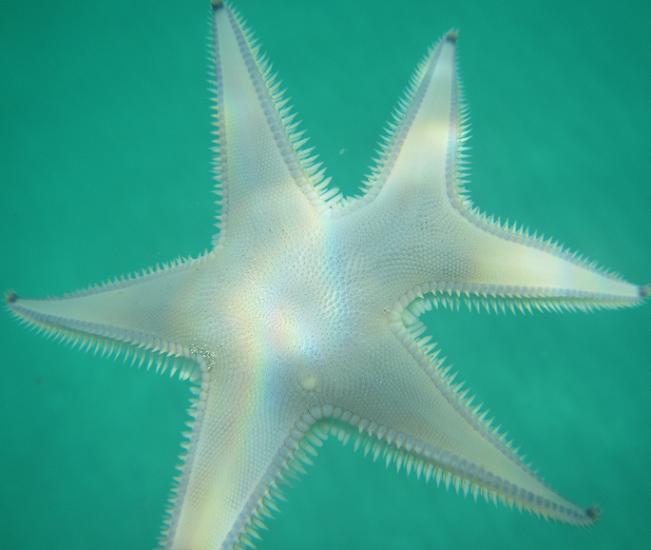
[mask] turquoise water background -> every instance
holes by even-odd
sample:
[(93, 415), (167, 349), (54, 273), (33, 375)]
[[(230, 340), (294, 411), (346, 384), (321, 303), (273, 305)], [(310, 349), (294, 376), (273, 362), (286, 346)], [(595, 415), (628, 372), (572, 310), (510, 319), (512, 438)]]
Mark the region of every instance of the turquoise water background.
[[(377, 1), (241, 1), (236, 4), (263, 42), (335, 183), (351, 193), (363, 176), (383, 126), (417, 62), (430, 43), (451, 27), (460, 29), (460, 63), (473, 123), (471, 193), (480, 208), (537, 228), (638, 283), (651, 281), (650, 191), (651, 56), (648, 2), (587, 2)], [(28, 2), (1, 0), (0, 17), (0, 287), (31, 296), (56, 294), (208, 248), (213, 230), (205, 51), (208, 5), (203, 1)], [(559, 492), (580, 503), (601, 505), (604, 518), (591, 529), (571, 528), (463, 497), (390, 471), (332, 440), (304, 480), (288, 491), (288, 500), (259, 547), (263, 549), (336, 548), (446, 549), (539, 548), (603, 549), (651, 547), (651, 441), (650, 370), (651, 304), (637, 309), (584, 314), (505, 316), (440, 313), (426, 317), (433, 334), (470, 388), (486, 404), (544, 476)], [(70, 349), (35, 336), (4, 315), (0, 316), (0, 547), (10, 549), (146, 549), (154, 547), (176, 460), (188, 396), (188, 385)]]

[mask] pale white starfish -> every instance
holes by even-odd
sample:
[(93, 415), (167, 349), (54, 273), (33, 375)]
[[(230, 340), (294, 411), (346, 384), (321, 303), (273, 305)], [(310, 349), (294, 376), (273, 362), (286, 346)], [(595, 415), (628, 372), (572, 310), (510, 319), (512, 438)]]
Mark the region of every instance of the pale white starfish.
[(7, 294), (9, 309), (28, 324), (88, 348), (124, 349), (133, 360), (171, 369), (197, 382), (191, 412), (195, 419), (185, 447), (184, 463), (161, 542), (166, 549), (200, 550), (251, 545), (285, 475), (300, 469), (330, 432), (346, 441), (350, 436), (369, 453), (418, 475), (549, 517), (582, 526), (595, 520), (597, 510), (580, 508), (558, 495), (534, 474), (452, 380), (418, 318), (424, 311), (438, 306), (530, 311), (631, 306), (641, 302), (647, 292), (523, 230), (496, 224), (472, 206), (463, 187), (465, 120), (455, 68), (455, 33), (448, 33), (425, 57), (395, 115), (378, 160), (359, 197), (344, 200), (329, 185), (298, 132), (270, 70), (234, 11), (217, 0), (213, 5), (217, 193), (221, 206), (213, 249), (198, 259), (181, 260), (166, 268), (58, 298), (34, 301)]

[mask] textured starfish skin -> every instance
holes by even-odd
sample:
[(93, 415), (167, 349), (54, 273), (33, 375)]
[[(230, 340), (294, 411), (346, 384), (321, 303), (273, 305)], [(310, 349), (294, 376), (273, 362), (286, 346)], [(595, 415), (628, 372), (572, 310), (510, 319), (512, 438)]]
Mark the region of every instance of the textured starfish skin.
[(124, 348), (133, 360), (180, 371), (181, 377), (196, 380), (191, 412), (195, 419), (187, 438), (183, 469), (161, 539), (162, 547), (178, 550), (199, 550), (251, 545), (265, 516), (275, 509), (274, 497), (284, 476), (302, 468), (328, 434), (354, 439), (367, 452), (422, 476), (517, 506), (546, 517), (581, 525), (592, 523), (598, 514), (570, 503), (540, 480), (452, 381), (417, 317), (426, 310), (438, 306), (521, 310), (623, 307), (638, 304), (647, 295), (647, 287), (632, 285), (523, 230), (494, 223), (472, 207), (463, 187), (463, 143), (466, 134), (455, 65), (455, 33), (449, 33), (427, 54), (394, 118), (377, 164), (358, 197), (343, 199), (333, 190), (304, 146), (267, 66), (232, 8), (213, 2), (217, 190), (221, 206), (213, 249), (198, 259), (180, 260), (169, 267), (59, 298), (34, 301), (7, 294), (7, 305), (24, 322), (86, 347)]

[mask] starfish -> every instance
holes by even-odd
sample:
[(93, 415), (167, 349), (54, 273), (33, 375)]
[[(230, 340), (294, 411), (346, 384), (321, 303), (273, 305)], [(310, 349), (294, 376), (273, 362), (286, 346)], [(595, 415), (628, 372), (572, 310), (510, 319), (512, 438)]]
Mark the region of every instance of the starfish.
[(498, 223), (472, 205), (465, 187), (467, 117), (456, 72), (456, 32), (448, 32), (423, 58), (390, 124), (375, 165), (357, 197), (343, 197), (328, 181), (296, 125), (279, 84), (238, 14), (229, 6), (214, 0), (212, 6), (217, 233), (211, 249), (198, 258), (180, 259), (167, 266), (60, 297), (41, 300), (24, 299), (11, 291), (6, 297), (7, 306), (24, 323), (87, 349), (123, 352), (129, 360), (194, 381), (185, 452), (160, 541), (162, 547), (177, 550), (198, 550), (252, 546), (275, 507), (282, 483), (302, 468), (331, 434), (406, 472), (576, 526), (593, 523), (598, 509), (579, 507), (557, 493), (533, 472), (449, 372), (419, 316), (438, 307), (518, 311), (614, 308), (640, 304), (648, 293), (647, 287), (631, 284), (525, 229)]

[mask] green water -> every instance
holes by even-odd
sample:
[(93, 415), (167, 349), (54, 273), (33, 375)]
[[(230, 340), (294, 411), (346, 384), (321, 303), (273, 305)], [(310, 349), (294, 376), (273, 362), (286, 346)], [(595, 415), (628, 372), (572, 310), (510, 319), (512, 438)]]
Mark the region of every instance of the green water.
[[(419, 57), (431, 42), (452, 26), (460, 29), (460, 63), (473, 119), (473, 198), (484, 210), (521, 221), (557, 238), (639, 283), (651, 280), (650, 190), (648, 173), (651, 83), (648, 2), (586, 2), (378, 1), (278, 2), (241, 0), (238, 5), (272, 57), (313, 140), (338, 185), (351, 192), (360, 181), (382, 127)], [(207, 1), (30, 2), (3, 0), (0, 8), (0, 287), (32, 296), (56, 294), (185, 254), (198, 254), (209, 245), (212, 232), (205, 52)], [(260, 549), (339, 548), (569, 548), (576, 549), (647, 548), (651, 547), (650, 337), (651, 305), (633, 310), (524, 317), (444, 313), (427, 317), (433, 333), (470, 388), (485, 402), (548, 481), (563, 494), (584, 505), (601, 505), (604, 519), (590, 530), (571, 528), (468, 499), (388, 471), (332, 441), (307, 477), (293, 488)], [(148, 549), (154, 545), (174, 467), (188, 393), (187, 385), (67, 349), (28, 332), (4, 315), (0, 317), (1, 368), (0, 397), (0, 547), (10, 549)]]

